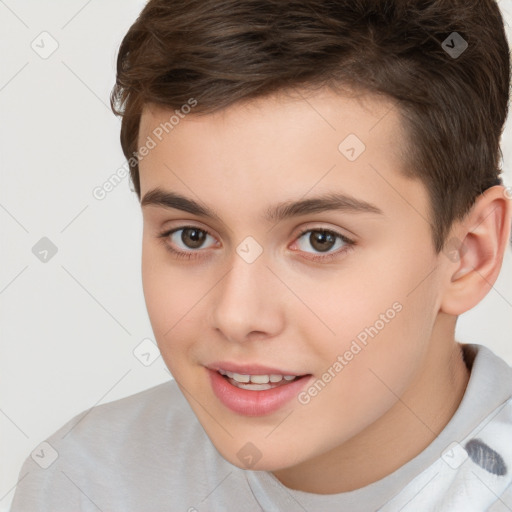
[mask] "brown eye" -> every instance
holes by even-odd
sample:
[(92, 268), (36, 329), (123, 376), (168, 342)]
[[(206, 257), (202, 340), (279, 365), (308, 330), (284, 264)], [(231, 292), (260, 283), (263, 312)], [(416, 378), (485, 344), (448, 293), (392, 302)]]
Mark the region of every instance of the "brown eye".
[[(308, 259), (326, 262), (340, 256), (354, 246), (355, 242), (341, 234), (331, 230), (318, 228), (316, 229), (309, 229), (303, 230), (297, 238), (299, 249), (304, 252), (311, 255), (306, 258)], [(307, 250), (307, 244), (314, 250), (311, 251)], [(339, 249), (334, 251), (331, 249)]]
[(325, 231), (311, 231), (311, 233), (308, 240), (312, 247), (318, 251), (323, 252), (327, 251), (333, 247), (336, 241), (336, 236), (329, 232)]
[(182, 232), (181, 236), (181, 240), (185, 245), (187, 247), (191, 249), (197, 249), (201, 247), (205, 240), (208, 235), (205, 231), (195, 228), (186, 228), (181, 230)]
[[(330, 250), (335, 246), (338, 239), (342, 242), (341, 246), (345, 243), (350, 243), (349, 240), (340, 234), (332, 231), (321, 229), (308, 229), (310, 230), (303, 231), (297, 239), (305, 241), (316, 251), (321, 252), (326, 252)], [(305, 252), (311, 252), (304, 249), (306, 248), (301, 248), (301, 250), (305, 250)]]
[(193, 258), (200, 255), (203, 251), (206, 239), (209, 237), (213, 240), (212, 246), (215, 245), (215, 238), (205, 230), (194, 226), (184, 226), (166, 231), (158, 235), (165, 245), (166, 248), (172, 253), (181, 257)]

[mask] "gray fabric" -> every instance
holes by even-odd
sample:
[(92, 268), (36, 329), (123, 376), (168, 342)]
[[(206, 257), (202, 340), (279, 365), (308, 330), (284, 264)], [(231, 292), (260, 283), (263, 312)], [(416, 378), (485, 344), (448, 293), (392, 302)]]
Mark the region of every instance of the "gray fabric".
[[(244, 511), (359, 512), (423, 511), (470, 512), (512, 510), (512, 368), (485, 346), (474, 344), (464, 344), (465, 357), (472, 369), (467, 390), (457, 411), (440, 435), (420, 454), (390, 475), (361, 489), (334, 495), (315, 495), (285, 488), (271, 473), (238, 469), (223, 459), (211, 443), (174, 381), (170, 381), (125, 398), (92, 408), (74, 417), (50, 437), (27, 458), (20, 472), (11, 512), (74, 512)], [(468, 459), (458, 468), (450, 467), (440, 454), (456, 440)], [(47, 469), (41, 468), (55, 457), (54, 449), (59, 455)]]

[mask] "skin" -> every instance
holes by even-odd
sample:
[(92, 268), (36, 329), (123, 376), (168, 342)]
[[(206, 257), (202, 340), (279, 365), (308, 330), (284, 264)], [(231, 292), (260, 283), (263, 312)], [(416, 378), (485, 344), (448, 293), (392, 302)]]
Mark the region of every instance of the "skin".
[[(391, 102), (372, 96), (340, 96), (326, 89), (312, 93), (270, 97), (236, 105), (208, 116), (187, 115), (140, 162), (141, 197), (157, 186), (186, 196), (214, 209), (222, 221), (152, 205), (143, 207), (142, 280), (149, 317), (162, 357), (211, 441), (225, 460), (244, 468), (236, 453), (249, 441), (255, 445), (263, 456), (251, 469), (271, 471), (286, 487), (322, 494), (351, 491), (385, 477), (425, 449), (452, 418), (462, 398), (470, 376), (453, 335), (457, 316), (477, 304), (487, 293), (498, 276), (510, 227), (511, 206), (499, 185), (482, 194), (466, 219), (453, 225), (450, 235), (465, 243), (455, 258), (434, 251), (429, 221), (429, 202), (424, 184), (399, 173), (406, 165), (398, 150), (406, 142), (399, 116)], [(218, 360), (274, 366), (295, 374), (312, 374), (318, 380), (364, 328), (374, 324), (397, 301), (403, 309), (305, 406), (295, 399), (273, 414), (249, 418), (228, 410), (213, 394), (205, 366)], [(384, 215), (336, 211), (308, 214), (271, 224), (260, 217), (269, 205), (335, 191), (345, 193), (378, 206)], [(311, 261), (311, 256), (325, 254), (311, 242), (310, 233), (298, 238), (301, 228), (334, 230), (357, 243), (327, 263)], [(140, 121), (139, 148), (158, 125), (168, 120), (173, 112), (148, 104)], [(158, 234), (190, 224), (211, 234), (198, 249), (184, 244), (181, 230), (163, 239)], [(366, 150), (352, 163), (338, 149), (339, 143), (352, 132), (366, 144)], [(238, 255), (235, 248), (249, 235), (264, 249), (251, 265)], [(195, 252), (195, 259), (178, 259), (165, 249), (165, 243), (181, 251)], [(338, 239), (326, 253), (337, 253), (345, 244)]]

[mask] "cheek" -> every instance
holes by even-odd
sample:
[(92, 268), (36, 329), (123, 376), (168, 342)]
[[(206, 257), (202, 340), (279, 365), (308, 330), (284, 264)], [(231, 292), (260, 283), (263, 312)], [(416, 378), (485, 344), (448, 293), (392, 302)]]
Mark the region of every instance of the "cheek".
[(187, 312), (183, 309), (191, 302), (187, 296), (191, 290), (184, 284), (185, 274), (165, 260), (165, 250), (160, 247), (155, 247), (155, 243), (144, 241), (142, 252), (142, 282), (145, 301), (152, 328), (162, 355), (165, 350), (166, 340), (172, 339), (180, 320)]
[[(316, 340), (317, 347), (323, 347), (325, 354), (342, 353), (349, 348), (352, 340), (358, 338), (364, 342), (365, 338), (365, 329), (377, 323), (378, 330), (382, 332), (392, 323), (396, 322), (397, 312), (403, 299), (406, 284), (397, 281), (389, 268), (385, 269), (382, 263), (368, 263), (354, 259), (350, 266), (328, 273), (314, 275), (307, 279), (294, 276), (294, 292), (308, 306), (309, 312), (305, 311), (303, 305), (298, 302), (293, 318), (307, 329), (306, 339)], [(380, 319), (383, 314), (384, 320)]]
[(153, 329), (157, 336), (163, 327), (162, 323), (165, 317), (164, 313), (170, 305), (168, 302), (172, 300), (172, 295), (166, 293), (168, 277), (164, 266), (160, 260), (160, 256), (151, 243), (144, 239), (142, 251), (142, 267), (141, 272), (143, 289), (146, 305)]
[[(420, 370), (427, 337), (421, 329), (420, 310), (402, 298), (398, 301), (392, 302), (386, 300), (367, 302), (364, 310), (354, 304), (332, 319), (338, 334), (325, 344), (322, 355), (323, 365), (311, 386), (301, 398), (303, 416), (302, 420), (315, 423), (315, 427), (323, 434), (326, 446), (349, 438), (371, 424), (388, 411), (408, 387)], [(360, 296), (370, 300), (376, 297), (369, 294)], [(391, 300), (396, 299), (396, 294), (390, 293)], [(317, 422), (310, 418), (323, 418)], [(321, 343), (317, 334), (316, 343)]]
[(211, 286), (204, 270), (191, 266), (177, 265), (169, 260), (169, 256), (164, 248), (160, 247), (153, 241), (144, 241), (142, 252), (142, 283), (146, 306), (153, 332), (162, 357), (172, 374), (177, 378), (180, 374), (180, 368), (185, 368), (195, 357), (193, 353), (194, 340), (201, 339), (201, 335), (206, 327), (203, 320), (205, 313), (205, 303), (204, 298)]
[(324, 328), (318, 321), (312, 322), (307, 337), (316, 341), (310, 345), (323, 362), (326, 370), (332, 367), (341, 355), (343, 369), (338, 374), (346, 377), (337, 381), (333, 388), (343, 386), (336, 393), (348, 393), (345, 398), (348, 402), (361, 400), (361, 396), (390, 394), (384, 384), (379, 381), (379, 376), (397, 392), (402, 391), (421, 365), (436, 316), (436, 276), (431, 273), (436, 264), (426, 250), (422, 254), (403, 253), (397, 254), (390, 250), (388, 254), (381, 253), (374, 261), (359, 261), (348, 271), (326, 283), (320, 289), (303, 287), (302, 292), (315, 307), (315, 311), (328, 329)]

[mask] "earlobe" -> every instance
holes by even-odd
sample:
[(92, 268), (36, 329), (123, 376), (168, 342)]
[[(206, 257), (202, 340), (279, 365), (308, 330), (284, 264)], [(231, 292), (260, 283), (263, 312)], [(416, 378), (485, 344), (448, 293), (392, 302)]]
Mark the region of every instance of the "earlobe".
[(508, 197), (504, 186), (498, 185), (488, 189), (478, 197), (471, 210), (465, 218), (456, 228), (457, 236), (451, 237), (439, 257), (448, 257), (451, 262), (448, 267), (448, 281), (441, 305), (441, 311), (454, 315), (459, 315), (477, 305), (487, 294), (494, 284), (500, 272), (505, 251), (509, 243), (511, 226), (512, 202)]

